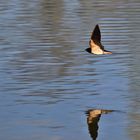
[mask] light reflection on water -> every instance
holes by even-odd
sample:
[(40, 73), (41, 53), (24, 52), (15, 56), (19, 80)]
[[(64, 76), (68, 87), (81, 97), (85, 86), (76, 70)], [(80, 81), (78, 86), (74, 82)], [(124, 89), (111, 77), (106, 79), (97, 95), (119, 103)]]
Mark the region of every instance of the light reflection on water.
[[(0, 97), (0, 105), (1, 115), (0, 113), (1, 132), (0, 139), (12, 140), (25, 139), (58, 140), (69, 139), (74, 140), (76, 139), (87, 140), (91, 139), (88, 131), (87, 120), (85, 112), (92, 108), (98, 108), (117, 111), (109, 114), (103, 115), (100, 120), (99, 127), (98, 140), (107, 139), (120, 139), (127, 140), (131, 139), (138, 140), (140, 136), (139, 131), (140, 126), (138, 122), (140, 117), (139, 104), (139, 53), (140, 35), (139, 31), (140, 15), (140, 3), (138, 0), (126, 1), (127, 0), (120, 1), (106, 0), (108, 1), (77, 0), (67, 1), (69, 0), (33, 1), (2, 0), (0, 4), (0, 50), (0, 63), (1, 71), (0, 84), (1, 88)], [(88, 54), (85, 50), (88, 46), (89, 37), (94, 27), (97, 23), (101, 26), (102, 40), (106, 49), (114, 52), (114, 55), (98, 56)]]

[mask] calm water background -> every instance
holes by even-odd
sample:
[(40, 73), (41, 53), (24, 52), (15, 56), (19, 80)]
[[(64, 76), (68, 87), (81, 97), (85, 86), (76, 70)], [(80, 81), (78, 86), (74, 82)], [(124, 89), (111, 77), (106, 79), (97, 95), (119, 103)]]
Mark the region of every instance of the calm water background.
[[(94, 0), (14, 0), (1, 0), (0, 5), (0, 140), (92, 140), (88, 131), (86, 111), (93, 108), (117, 110), (115, 112), (101, 116), (99, 123), (98, 137), (97, 140), (140, 140), (140, 47), (140, 0), (102, 0), (98, 1)], [(89, 37), (94, 27), (98, 22), (102, 32), (102, 40), (106, 49), (114, 52), (113, 55), (96, 56), (88, 53), (85, 50), (88, 46)]]

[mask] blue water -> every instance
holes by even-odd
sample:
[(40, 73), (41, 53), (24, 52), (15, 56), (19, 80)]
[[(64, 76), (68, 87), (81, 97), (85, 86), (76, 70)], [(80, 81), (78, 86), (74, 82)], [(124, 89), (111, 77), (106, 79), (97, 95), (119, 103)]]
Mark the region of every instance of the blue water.
[[(38, 1), (36, 0), (25, 1), (17, 0), (1, 0), (0, 7), (0, 98), (0, 140), (78, 140), (92, 140), (90, 132), (88, 128), (86, 111), (90, 109), (98, 109), (115, 110), (107, 114), (102, 114), (98, 123), (98, 135), (97, 140), (140, 140), (140, 135), (139, 131), (140, 127), (140, 102), (140, 83), (140, 64), (139, 66), (140, 54), (140, 4), (139, 0), (121, 1), (105, 0), (98, 1), (94, 0), (53, 0), (49, 1), (43, 0)], [(113, 55), (108, 55), (98, 56), (87, 53), (85, 50), (88, 46), (90, 36), (95, 24), (99, 24), (102, 35), (102, 42), (106, 49), (112, 51)]]

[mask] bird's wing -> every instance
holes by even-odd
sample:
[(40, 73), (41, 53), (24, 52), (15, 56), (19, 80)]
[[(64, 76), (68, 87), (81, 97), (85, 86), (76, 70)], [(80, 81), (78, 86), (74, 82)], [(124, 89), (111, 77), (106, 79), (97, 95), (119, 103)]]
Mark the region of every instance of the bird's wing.
[(91, 41), (92, 39), (94, 43), (100, 47), (100, 48), (104, 50), (104, 47), (101, 43), (101, 34), (100, 29), (98, 24), (97, 24), (94, 29), (91, 36)]
[(94, 29), (92, 33), (91, 38), (94, 42), (95, 41), (101, 42), (101, 34), (100, 29), (98, 24), (97, 24)]

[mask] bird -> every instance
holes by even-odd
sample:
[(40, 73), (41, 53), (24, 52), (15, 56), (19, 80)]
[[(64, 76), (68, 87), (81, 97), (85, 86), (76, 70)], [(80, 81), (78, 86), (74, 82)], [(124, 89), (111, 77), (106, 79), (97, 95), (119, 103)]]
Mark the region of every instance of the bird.
[(98, 55), (107, 54), (112, 54), (112, 52), (110, 51), (105, 50), (104, 47), (101, 42), (101, 34), (100, 29), (98, 24), (97, 24), (94, 29), (91, 35), (91, 37), (89, 43), (90, 48), (87, 48), (86, 51), (90, 53)]

